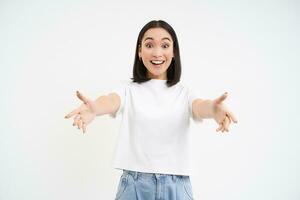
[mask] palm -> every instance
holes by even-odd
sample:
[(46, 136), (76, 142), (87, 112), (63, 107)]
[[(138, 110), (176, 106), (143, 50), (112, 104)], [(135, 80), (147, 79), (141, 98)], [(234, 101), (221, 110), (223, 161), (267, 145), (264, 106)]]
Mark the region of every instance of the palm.
[(88, 108), (89, 106), (88, 107), (87, 105), (87, 109), (83, 110), (80, 112), (80, 116), (83, 122), (87, 125), (95, 118), (94, 110), (93, 112), (92, 108)]
[(226, 116), (226, 112), (224, 110), (224, 105), (220, 104), (214, 104), (214, 119), (217, 123), (221, 123), (224, 119)]
[(84, 96), (80, 93), (77, 90), (77, 96), (83, 103), (82, 105), (71, 112), (65, 116), (65, 118), (69, 118), (73, 116), (74, 116), (74, 121), (73, 125), (77, 125), (79, 129), (82, 128), (83, 130), (83, 134), (86, 130), (86, 126), (96, 117), (96, 106), (95, 102)]
[(228, 133), (228, 128), (231, 121), (237, 123), (237, 121), (232, 112), (229, 111), (222, 102), (225, 100), (228, 94), (226, 93), (214, 100), (213, 103), (214, 120), (219, 124), (219, 129), (218, 127), (217, 131), (221, 130), (222, 132), (227, 131)]

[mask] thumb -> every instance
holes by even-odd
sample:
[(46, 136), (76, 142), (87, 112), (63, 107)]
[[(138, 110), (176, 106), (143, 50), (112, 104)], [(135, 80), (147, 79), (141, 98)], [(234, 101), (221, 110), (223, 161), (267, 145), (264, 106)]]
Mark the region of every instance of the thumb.
[(84, 104), (89, 104), (90, 102), (90, 100), (86, 97), (82, 95), (79, 91), (76, 91), (76, 94), (78, 98), (84, 102)]
[(216, 99), (215, 98), (215, 103), (218, 104), (219, 104), (227, 98), (228, 94), (228, 92), (225, 92), (225, 93)]

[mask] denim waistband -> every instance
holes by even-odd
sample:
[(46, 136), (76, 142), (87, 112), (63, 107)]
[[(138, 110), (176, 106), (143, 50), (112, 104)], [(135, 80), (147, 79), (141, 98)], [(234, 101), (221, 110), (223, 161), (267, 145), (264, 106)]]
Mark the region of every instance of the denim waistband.
[(167, 174), (157, 173), (150, 173), (134, 171), (123, 169), (123, 173), (125, 174), (129, 174), (133, 176), (135, 178), (133, 179), (138, 179), (139, 176), (148, 177), (157, 177), (155, 178), (164, 177), (168, 177), (168, 176), (172, 177), (173, 180), (176, 180), (176, 178), (188, 177), (190, 176), (182, 175)]

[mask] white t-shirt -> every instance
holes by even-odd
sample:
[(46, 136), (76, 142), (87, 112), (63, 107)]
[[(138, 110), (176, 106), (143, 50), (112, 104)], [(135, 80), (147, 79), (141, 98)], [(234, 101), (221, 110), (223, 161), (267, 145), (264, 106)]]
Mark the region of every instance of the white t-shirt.
[(179, 82), (171, 87), (166, 86), (166, 80), (152, 79), (148, 81), (141, 83), (132, 82), (124, 83), (117, 87), (111, 91), (116, 93), (120, 96), (121, 102), (119, 109), (115, 114), (110, 116), (114, 118), (122, 114), (119, 136), (115, 151), (113, 163), (113, 167), (117, 169), (125, 169), (135, 171), (153, 173), (173, 174), (180, 175), (190, 175), (190, 139), (189, 126), (191, 117), (196, 122), (201, 122), (203, 119), (196, 119), (192, 113), (192, 103), (195, 98), (201, 98), (196, 95), (195, 91), (184, 85)]

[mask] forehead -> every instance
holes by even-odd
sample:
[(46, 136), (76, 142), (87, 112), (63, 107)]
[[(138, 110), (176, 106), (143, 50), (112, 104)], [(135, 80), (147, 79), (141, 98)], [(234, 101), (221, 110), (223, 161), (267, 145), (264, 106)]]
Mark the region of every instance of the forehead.
[(143, 42), (147, 40), (151, 41), (152, 40), (160, 41), (163, 40), (167, 40), (172, 41), (172, 37), (171, 36), (165, 29), (161, 28), (150, 28), (150, 29), (146, 31), (142, 39)]

